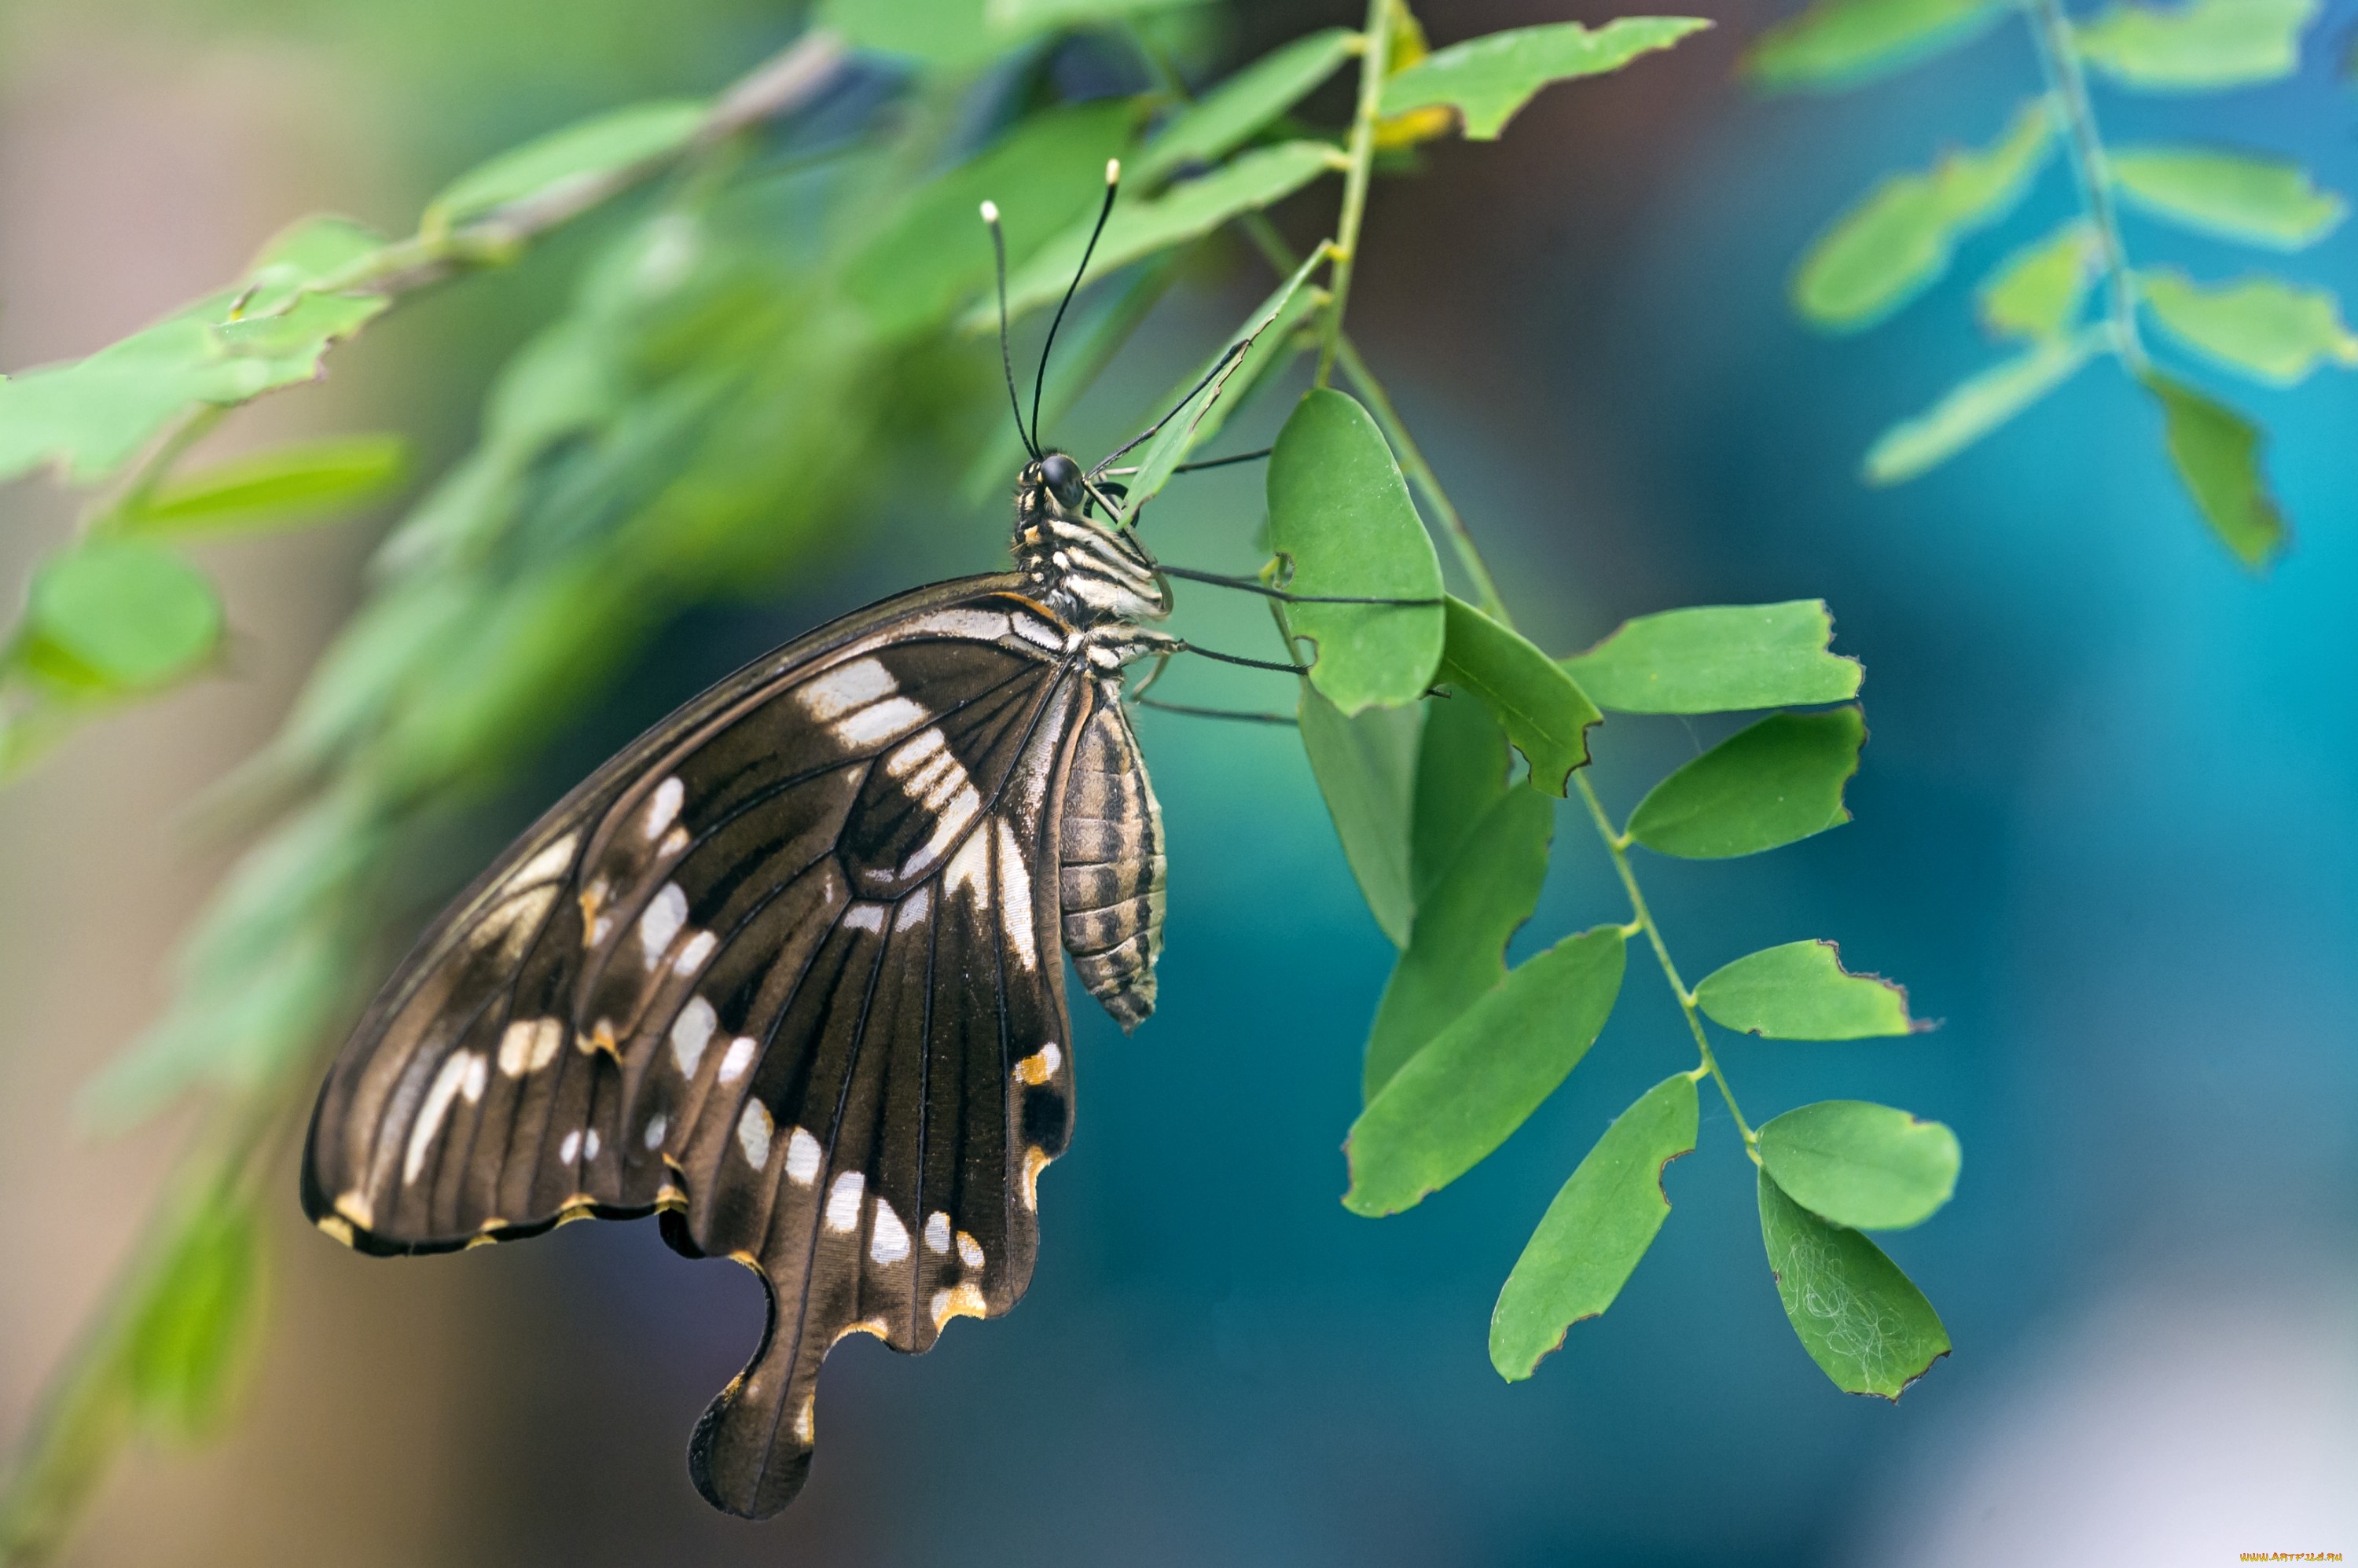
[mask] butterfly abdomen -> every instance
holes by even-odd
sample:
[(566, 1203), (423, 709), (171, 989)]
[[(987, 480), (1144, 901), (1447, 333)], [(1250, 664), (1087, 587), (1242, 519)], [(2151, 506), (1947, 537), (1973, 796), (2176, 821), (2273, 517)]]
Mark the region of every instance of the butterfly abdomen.
[(1129, 720), (1118, 701), (1107, 701), (1093, 715), (1078, 740), (1065, 791), (1060, 836), (1063, 941), (1085, 986), (1127, 1032), (1152, 1013), (1155, 998), (1154, 965), (1161, 945), (1164, 902), (1165, 856), (1158, 804)]

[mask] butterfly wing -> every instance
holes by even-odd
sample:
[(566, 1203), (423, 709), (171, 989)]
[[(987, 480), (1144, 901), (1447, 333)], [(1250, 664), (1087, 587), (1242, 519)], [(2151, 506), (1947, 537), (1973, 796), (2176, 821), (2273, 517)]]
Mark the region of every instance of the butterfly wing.
[(303, 1175), (306, 1208), (321, 1227), (367, 1251), (432, 1251), (529, 1234), (568, 1218), (665, 1213), (666, 1237), (685, 1251), (734, 1257), (763, 1274), (772, 1310), (762, 1349), (700, 1422), (689, 1457), (696, 1482), (716, 1507), (760, 1518), (790, 1501), (808, 1469), (817, 1372), (829, 1346), (849, 1333), (870, 1332), (905, 1352), (928, 1349), (950, 1317), (1002, 1314), (1026, 1288), (1036, 1249), (1035, 1177), (1067, 1139), (1072, 1094), (1055, 894), (1063, 780), (1104, 698), (1066, 627), (1009, 578), (967, 579), (889, 601), (783, 649), (691, 702), (562, 801), (444, 915), (389, 983), (331, 1070), (316, 1111)]

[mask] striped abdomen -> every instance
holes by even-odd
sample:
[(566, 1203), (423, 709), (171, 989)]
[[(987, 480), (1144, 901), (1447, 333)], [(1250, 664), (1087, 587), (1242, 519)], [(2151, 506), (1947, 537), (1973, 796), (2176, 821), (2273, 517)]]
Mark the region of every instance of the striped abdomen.
[(1077, 741), (1064, 795), (1061, 833), (1063, 941), (1086, 988), (1128, 1032), (1152, 1012), (1155, 996), (1154, 964), (1160, 949), (1164, 905), (1165, 857), (1157, 802), (1132, 730), (1119, 700), (1107, 700), (1098, 708)]

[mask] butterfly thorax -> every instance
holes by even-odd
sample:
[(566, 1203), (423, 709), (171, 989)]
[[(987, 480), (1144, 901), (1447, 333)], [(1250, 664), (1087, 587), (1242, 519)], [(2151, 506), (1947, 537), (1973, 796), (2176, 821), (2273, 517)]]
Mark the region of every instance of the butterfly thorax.
[(1131, 535), (1107, 525), (1091, 514), (1092, 494), (1078, 464), (1064, 453), (1052, 451), (1026, 465), (1019, 478), (1013, 546), (1017, 567), (1036, 584), (1041, 600), (1083, 631), (1167, 618), (1171, 609), (1167, 590), (1151, 558)]

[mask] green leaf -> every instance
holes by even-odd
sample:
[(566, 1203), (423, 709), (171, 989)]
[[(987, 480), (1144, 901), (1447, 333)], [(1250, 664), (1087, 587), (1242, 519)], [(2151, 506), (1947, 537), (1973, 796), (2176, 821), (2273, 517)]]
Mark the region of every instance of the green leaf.
[(1747, 50), (1741, 69), (1760, 87), (1770, 92), (1840, 89), (1894, 72), (1978, 36), (2006, 13), (1995, 0), (1816, 0), (1799, 15), (1767, 29)]
[(1982, 284), (1976, 293), (1977, 313), (1985, 328), (1995, 335), (2043, 342), (2063, 337), (2074, 325), (2097, 271), (2101, 254), (2095, 228), (2084, 219), (2072, 219), (2039, 241), (2013, 252)]
[(2318, 0), (2191, 0), (2187, 4), (2168, 7), (2116, 3), (2073, 29), (2077, 49), (2087, 65), (2127, 86), (2159, 91), (2200, 91), (2244, 85), (2290, 76), (2299, 67), (2299, 36), (2319, 12)]
[(90, 539), (45, 562), (32, 579), (25, 624), (28, 643), (16, 654), (37, 672), (67, 687), (92, 686), (103, 692), (151, 688), (188, 673), (211, 655), (222, 638), (222, 609), (204, 577), (168, 550), (139, 541)]
[(2225, 365), (2267, 384), (2292, 385), (2306, 378), (2322, 361), (2358, 367), (2358, 341), (2342, 321), (2339, 298), (2330, 290), (2302, 287), (2269, 276), (2250, 276), (2224, 285), (2201, 286), (2174, 268), (2138, 272), (2136, 279), (2142, 300), (2172, 336)]
[(1961, 382), (1924, 413), (1896, 423), (1878, 437), (1862, 460), (1862, 476), (1869, 484), (1897, 484), (1922, 474), (1987, 435), (2064, 384), (2092, 359), (2104, 339), (2092, 333), (2041, 344)]
[(1286, 334), (1314, 301), (1304, 287), (1312, 272), (1327, 263), (1324, 247), (1313, 253), (1253, 314), (1237, 337), (1201, 367), (1182, 390), (1186, 398), (1171, 412), (1159, 433), (1139, 457), (1135, 471), (1125, 479), (1130, 491), (1122, 503), (1126, 521), (1134, 524), (1144, 505), (1153, 498), (1196, 447), (1217, 434), (1227, 416), (1217, 408), (1232, 383), (1248, 391), (1282, 349)]
[(2246, 567), (2264, 567), (2288, 546), (2288, 530), (2259, 467), (2260, 432), (2242, 416), (2190, 387), (2151, 371), (2141, 379), (2164, 407), (2167, 447), (2181, 481), (2215, 534)]
[[(1332, 146), (1318, 141), (1292, 141), (1247, 152), (1210, 174), (1173, 187), (1159, 198), (1119, 200), (1090, 262), (1089, 278), (1099, 278), (1130, 263), (1204, 235), (1242, 213), (1269, 206), (1341, 166), (1341, 155)], [(1061, 299), (1081, 258), (1094, 217), (1069, 227), (1010, 277), (1009, 308), (1014, 316)], [(995, 306), (970, 312), (964, 324), (972, 330), (995, 324)]]
[(301, 443), (232, 460), (169, 480), (113, 523), (115, 531), (142, 535), (185, 535), (279, 527), (349, 510), (382, 497), (403, 482), (409, 467), (409, 443), (397, 434), (374, 434)]
[(1616, 1119), (1556, 1195), (1505, 1283), (1490, 1321), (1489, 1351), (1494, 1367), (1507, 1381), (1527, 1379), (1545, 1356), (1561, 1347), (1570, 1326), (1606, 1311), (1632, 1274), (1671, 1210), (1660, 1178), (1669, 1162), (1694, 1150), (1699, 1112), (1694, 1079), (1679, 1073), (1655, 1086)]
[(11, 478), (51, 460), (76, 484), (103, 480), (197, 404), (234, 405), (274, 388), (313, 378), (329, 343), (354, 331), (390, 303), (381, 296), (304, 295), (291, 298), (279, 314), (221, 321), (209, 319), (226, 310), (233, 296), (217, 297), (77, 362), (36, 369), (0, 383), (0, 479)]
[(990, 288), (994, 272), (990, 242), (978, 212), (986, 199), (999, 206), (1011, 264), (1018, 265), (1080, 218), (1093, 217), (1103, 189), (1099, 182), (1106, 161), (1124, 146), (1136, 116), (1128, 100), (1113, 99), (1033, 114), (983, 152), (926, 183), (894, 220), (853, 254), (842, 271), (846, 293), (861, 307), (878, 333), (890, 336), (936, 325), (957, 308)]
[(1276, 49), (1230, 76), (1199, 102), (1177, 114), (1146, 145), (1130, 171), (1133, 178), (1148, 184), (1190, 166), (1211, 164), (1250, 139), (1325, 81), (1358, 49), (1359, 34), (1338, 27), (1312, 33)]
[(1356, 1120), (1344, 1145), (1351, 1174), (1344, 1206), (1366, 1217), (1401, 1212), (1465, 1173), (1497, 1148), (1552, 1094), (1589, 1049), (1612, 1011), (1623, 972), (1624, 940), (1619, 928), (1608, 926), (1571, 936), (1517, 968), (1400, 1069)]
[(2319, 189), (2305, 168), (2291, 161), (2205, 148), (2156, 146), (2111, 148), (2105, 163), (2114, 186), (2134, 205), (2190, 229), (2292, 252), (2313, 243), (2335, 229), (2348, 214), (2348, 204), (2339, 194)]
[(1585, 730), (1603, 718), (1571, 675), (1531, 643), (1452, 595), (1445, 603), (1445, 641), (1439, 678), (1481, 698), (1498, 719), (1510, 741), (1530, 762), (1531, 784), (1561, 797), (1568, 794), (1570, 773), (1589, 762)]
[(1841, 1100), (1815, 1103), (1779, 1116), (1759, 1128), (1758, 1147), (1765, 1170), (1791, 1200), (1833, 1223), (1862, 1229), (1908, 1228), (1924, 1222), (1951, 1199), (1962, 1159), (1957, 1138), (1946, 1125), (1922, 1121), (1901, 1110), (1860, 1101)]
[(1822, 1219), (1788, 1198), (1764, 1169), (1758, 1179), (1764, 1241), (1781, 1303), (1804, 1349), (1842, 1391), (1895, 1400), (1952, 1346), (1936, 1312), (1911, 1281), (1872, 1241), (1856, 1231)]
[(1855, 773), (1866, 732), (1859, 708), (1854, 706), (1819, 713), (1774, 715), (1748, 727), (1680, 768), (1650, 791), (1632, 814), (1626, 831), (1638, 842), (1660, 853), (1693, 859), (1717, 859), (1753, 854), (1796, 841), (1850, 820), (1842, 798), (1844, 784)]
[(693, 139), (709, 107), (701, 100), (675, 99), (646, 102), (620, 108), (580, 121), (498, 155), (449, 182), (428, 204), (421, 220), (421, 233), (438, 235), (514, 202), (598, 180), (678, 153)]
[(985, 15), (994, 27), (1017, 30), (1116, 20), (1143, 14), (1204, 4), (1206, 0), (985, 0)]
[(956, 74), (968, 71), (1055, 29), (1129, 17), (1199, 4), (1201, 0), (821, 0), (813, 16), (814, 25), (831, 29), (858, 49), (899, 58), (925, 68)]
[(190, 1216), (136, 1307), (124, 1346), (125, 1368), (133, 1404), (144, 1426), (185, 1441), (206, 1434), (222, 1421), (255, 1340), (260, 1313), (261, 1235), (251, 1207), (222, 1195)]
[(1414, 909), (1412, 934), (1386, 987), (1370, 1030), (1363, 1076), (1363, 1099), (1370, 1101), (1407, 1061), (1508, 975), (1504, 950), (1512, 935), (1531, 916), (1544, 880), (1554, 818), (1549, 799), (1531, 788), (1518, 785), (1506, 793), (1475, 827), (1450, 867)]
[(1696, 1002), (1708, 1016), (1731, 1030), (1779, 1039), (1838, 1040), (1906, 1034), (1931, 1027), (1909, 1017), (1906, 989), (1877, 976), (1850, 974), (1842, 968), (1836, 945), (1824, 940), (1803, 940), (1756, 952), (1717, 969), (1695, 988)]
[(1844, 701), (1857, 695), (1864, 673), (1857, 660), (1830, 653), (1833, 622), (1823, 600), (1807, 600), (1762, 605), (1695, 607), (1632, 618), (1588, 652), (1567, 658), (1563, 665), (1604, 709), (1631, 713), (1693, 714)]
[(1412, 705), (1432, 686), (1444, 646), (1444, 589), (1437, 557), (1388, 445), (1373, 419), (1357, 401), (1337, 390), (1318, 387), (1304, 395), (1277, 438), (1267, 473), (1271, 547), (1293, 561), (1292, 591), (1306, 595), (1394, 598), (1433, 601), (1417, 605), (1289, 604), (1285, 611), (1291, 634), (1316, 644), (1309, 681), (1347, 717), (1372, 706)]
[(1791, 285), (1795, 307), (1807, 320), (1829, 330), (1859, 330), (1887, 316), (1942, 275), (1957, 243), (1966, 234), (1998, 220), (2017, 202), (2045, 159), (2053, 139), (2054, 119), (2046, 99), (2024, 104), (2005, 134), (1985, 150), (1945, 152), (1930, 172), (1889, 175), (1824, 232), (1802, 256)]
[(1398, 947), (1410, 942), (1414, 910), (1410, 872), (1410, 824), (1418, 736), (1417, 710), (1404, 708), (1372, 708), (1347, 719), (1304, 680), (1297, 710), (1304, 750), (1356, 880), (1379, 925)]
[(1414, 904), (1421, 907), (1455, 861), (1474, 830), (1508, 789), (1509, 755), (1505, 736), (1487, 708), (1478, 701), (1444, 695), (1425, 700), (1423, 728), (1418, 745), (1411, 831), (1411, 876)]
[(1639, 55), (1672, 46), (1681, 38), (1712, 25), (1703, 18), (1668, 16), (1620, 17), (1594, 31), (1577, 23), (1561, 23), (1498, 31), (1439, 50), (1390, 78), (1384, 85), (1380, 114), (1389, 118), (1430, 106), (1446, 106), (1457, 111), (1467, 140), (1496, 140), (1508, 123), (1539, 91), (1553, 82), (1617, 70)]
[(812, 15), (813, 25), (833, 30), (853, 47), (878, 53), (901, 56), (936, 69), (956, 71), (979, 66), (1027, 39), (1027, 33), (994, 25), (987, 18), (985, 0), (821, 0)]
[(299, 220), (265, 243), (244, 281), (253, 293), (244, 302), (243, 314), (269, 314), (284, 307), (297, 290), (349, 276), (384, 250), (388, 243), (384, 235), (349, 219), (327, 213)]

